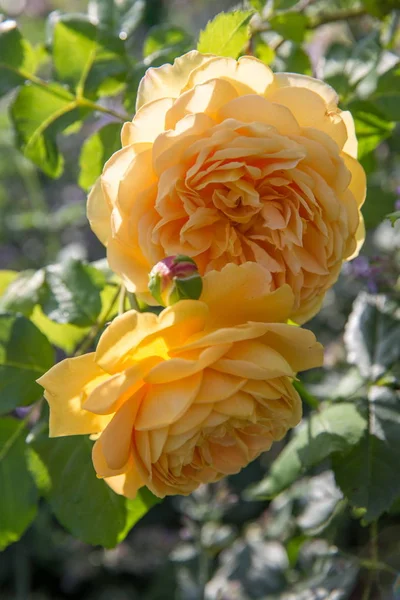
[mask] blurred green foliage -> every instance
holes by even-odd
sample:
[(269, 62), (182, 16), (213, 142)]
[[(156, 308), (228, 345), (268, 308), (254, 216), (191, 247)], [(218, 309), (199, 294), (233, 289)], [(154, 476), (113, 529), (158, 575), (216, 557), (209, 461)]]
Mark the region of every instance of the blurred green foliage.
[[(399, 298), (400, 234), (396, 201), (400, 195), (399, 81), (400, 15), (397, 1), (319, 0), (251, 0), (238, 7), (221, 0), (220, 9), (235, 9), (218, 15), (214, 3), (153, 0), (97, 0), (36, 4), (35, 0), (13, 6), (9, 1), (0, 28), (0, 280), (0, 513), (0, 549), (10, 545), (0, 561), (0, 598), (75, 598), (216, 599), (372, 599), (389, 594), (400, 565), (400, 554), (396, 548), (400, 495), (397, 467), (400, 457), (400, 317)], [(147, 491), (132, 502), (117, 496), (93, 474), (89, 439), (48, 439), (46, 411), (36, 379), (58, 358), (90, 350), (107, 322), (134, 302), (102, 261), (103, 251), (90, 233), (85, 219), (85, 195), (100, 174), (103, 164), (118, 148), (121, 123), (133, 117), (138, 83), (148, 67), (160, 65), (197, 46), (200, 50), (235, 57), (251, 52), (274, 69), (321, 77), (338, 91), (341, 108), (353, 112), (359, 144), (359, 155), (368, 177), (368, 197), (363, 211), (368, 232), (364, 255), (346, 267), (312, 326), (328, 349), (325, 368), (311, 373), (298, 387), (306, 408), (303, 423), (289, 440), (237, 476), (214, 486), (205, 486), (191, 496), (158, 504), (130, 534), (131, 527), (157, 502)], [(113, 549), (106, 552), (85, 544)]]

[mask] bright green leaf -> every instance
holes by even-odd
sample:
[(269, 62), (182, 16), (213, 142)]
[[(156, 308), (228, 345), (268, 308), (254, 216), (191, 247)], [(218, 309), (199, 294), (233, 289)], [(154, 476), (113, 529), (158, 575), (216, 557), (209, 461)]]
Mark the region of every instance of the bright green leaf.
[(23, 83), (25, 79), (25, 74), (29, 74), (33, 72), (35, 65), (34, 53), (30, 45), (22, 36), (15, 21), (11, 20), (0, 21), (0, 97), (7, 93), (15, 87)]
[(19, 539), (33, 520), (37, 511), (37, 492), (32, 478), (28, 470), (25, 452), (25, 438), (20, 434), (22, 423), (12, 418), (2, 418), (0, 422), (0, 543), (0, 551)]
[(346, 453), (359, 441), (367, 425), (366, 419), (360, 414), (355, 403), (338, 403), (331, 405), (317, 413), (313, 414), (301, 427), (294, 437), (287, 445), (272, 465), (267, 477), (249, 490), (246, 494), (252, 499), (261, 499), (274, 496), (287, 488), (310, 468), (320, 463), (334, 453)]
[(86, 265), (76, 260), (70, 260), (64, 264), (48, 266), (45, 270), (45, 281), (39, 293), (39, 303), (44, 313), (52, 320), (58, 323), (66, 323), (83, 327), (94, 325), (102, 309), (100, 293), (105, 284), (105, 278), (103, 274), (90, 265)]
[(69, 324), (59, 324), (49, 319), (43, 312), (40, 306), (36, 305), (33, 310), (30, 319), (36, 326), (47, 338), (51, 344), (61, 349), (67, 354), (72, 354), (81, 341), (85, 338), (91, 327), (80, 327)]
[(114, 493), (107, 484), (96, 476), (91, 459), (92, 442), (86, 437), (75, 436), (66, 438), (52, 439), (41, 438), (34, 441), (33, 448), (38, 454), (47, 473), (46, 478), (41, 473), (41, 480), (44, 485), (43, 492), (59, 522), (72, 534), (88, 544), (101, 545), (108, 548), (113, 547), (123, 540), (134, 524), (144, 516), (153, 505), (159, 501), (147, 489), (142, 489), (134, 500), (129, 500)]
[(254, 55), (264, 63), (264, 64), (269, 65), (274, 61), (275, 57), (275, 51), (266, 43), (259, 36), (254, 46)]
[(222, 56), (237, 58), (245, 47), (250, 38), (249, 22), (253, 14), (253, 11), (243, 11), (239, 10), (228, 13), (220, 13), (211, 21), (209, 21), (205, 29), (200, 32), (198, 45), (197, 50), (204, 53), (210, 53)]
[(278, 10), (287, 10), (294, 7), (297, 3), (298, 5), (299, 0), (275, 0), (274, 3), (274, 7), (275, 11)]
[(29, 270), (20, 273), (17, 278), (11, 282), (0, 299), (0, 310), (4, 311), (17, 312), (24, 314), (26, 316), (30, 316), (34, 307), (38, 302), (38, 291), (43, 282), (44, 276), (43, 271), (33, 271)]
[(354, 303), (352, 312), (346, 325), (345, 336), (345, 341), (348, 354), (348, 361), (357, 366), (364, 377), (372, 381), (376, 381), (385, 374), (388, 369), (400, 360), (400, 308), (386, 296), (380, 295), (371, 295), (365, 292), (361, 292)]
[[(4, 293), (10, 284), (17, 278), (19, 274), (17, 271), (7, 270), (0, 270), (0, 296)], [(1, 302), (1, 297), (0, 300)]]
[(308, 20), (306, 16), (302, 13), (296, 12), (286, 12), (274, 16), (269, 20), (270, 28), (280, 34), (284, 39), (299, 43), (304, 41)]
[(347, 108), (352, 113), (355, 123), (356, 133), (358, 140), (358, 157), (360, 158), (377, 148), (379, 144), (391, 135), (395, 124), (386, 120), (383, 114), (370, 102), (362, 100), (355, 100), (348, 104)]
[(70, 87), (87, 96), (100, 96), (104, 94), (110, 95), (119, 91), (126, 74), (128, 65), (123, 41), (118, 37), (111, 34), (96, 26), (84, 16), (70, 15), (58, 16), (52, 19), (53, 34), (52, 39), (53, 59), (57, 77), (62, 81), (68, 83)]
[(334, 468), (336, 481), (352, 505), (365, 510), (363, 518), (366, 522), (370, 522), (380, 517), (383, 512), (387, 511), (400, 493), (400, 479), (397, 474), (400, 460), (400, 392), (383, 387), (373, 386), (369, 391), (366, 403), (369, 417), (369, 426), (364, 435), (344, 458), (334, 457)]
[(86, 139), (83, 145), (79, 160), (80, 166), (79, 184), (86, 192), (94, 184), (97, 178), (101, 175), (105, 162), (109, 159), (112, 154), (121, 148), (121, 124), (117, 123), (109, 123)]
[(400, 219), (400, 210), (390, 213), (387, 215), (386, 216), (391, 222), (391, 223), (394, 228), (395, 223)]
[(11, 106), (11, 116), (15, 128), (18, 146), (23, 151), (24, 155), (37, 165), (50, 177), (57, 177), (61, 175), (63, 168), (63, 159), (58, 150), (55, 136), (74, 122), (82, 119), (88, 111), (77, 110), (76, 99), (66, 90), (54, 82), (43, 87), (32, 85), (26, 85), (21, 88)]

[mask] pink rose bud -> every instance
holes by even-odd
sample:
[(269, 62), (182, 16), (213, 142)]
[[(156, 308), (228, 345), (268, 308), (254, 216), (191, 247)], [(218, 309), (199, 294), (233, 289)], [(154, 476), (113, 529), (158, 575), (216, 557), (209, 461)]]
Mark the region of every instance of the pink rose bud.
[(195, 261), (189, 257), (184, 255), (168, 256), (156, 264), (151, 271), (149, 277), (149, 291), (161, 306), (169, 306), (183, 299), (192, 299), (197, 300), (201, 295), (203, 284)]

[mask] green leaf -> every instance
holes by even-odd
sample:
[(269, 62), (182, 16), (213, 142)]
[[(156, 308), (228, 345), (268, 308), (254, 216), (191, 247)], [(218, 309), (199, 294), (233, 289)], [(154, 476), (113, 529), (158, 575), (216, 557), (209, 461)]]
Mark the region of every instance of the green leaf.
[(269, 20), (270, 28), (278, 33), (286, 40), (291, 40), (295, 42), (300, 43), (304, 41), (308, 20), (304, 14), (297, 12), (285, 12), (287, 13), (277, 14)]
[(150, 30), (143, 47), (143, 54), (144, 58), (148, 57), (155, 53), (168, 49), (176, 47), (182, 54), (188, 48), (192, 41), (192, 40), (188, 33), (180, 27), (163, 24), (154, 27)]
[(306, 421), (274, 462), (267, 477), (247, 491), (247, 496), (251, 499), (262, 499), (275, 496), (287, 488), (310, 468), (320, 463), (334, 453), (346, 453), (359, 441), (366, 427), (366, 420), (360, 413), (354, 403), (337, 403), (329, 406), (320, 412), (313, 414), (310, 419)]
[(254, 55), (263, 62), (267, 65), (269, 65), (274, 61), (275, 57), (275, 51), (266, 43), (262, 40), (260, 36), (257, 36), (256, 41), (254, 47)]
[(394, 227), (396, 222), (400, 219), (400, 210), (393, 212), (386, 215), (386, 219), (387, 217), (391, 222), (392, 226)]
[(357, 365), (362, 375), (371, 381), (376, 381), (385, 374), (388, 369), (400, 359), (400, 309), (385, 295), (371, 295), (362, 291), (355, 301), (345, 329), (345, 342), (347, 350), (349, 363)]
[(0, 312), (0, 414), (9, 412), (17, 406), (30, 404), (41, 398), (43, 391), (41, 387), (36, 383), (36, 379), (45, 373), (52, 365), (54, 361), (54, 352), (46, 337), (25, 316)]
[(299, 0), (275, 0), (274, 5), (274, 10), (287, 10), (294, 7), (297, 3), (298, 5)]
[(370, 522), (380, 517), (383, 512), (387, 511), (400, 493), (400, 479), (398, 475), (398, 470), (400, 458), (400, 392), (384, 387), (375, 386), (370, 388), (366, 402), (368, 413), (368, 427), (364, 435), (345, 458), (335, 457), (334, 466), (336, 481), (352, 505), (365, 511), (363, 518), (365, 522)]
[(347, 105), (347, 109), (352, 113), (355, 123), (356, 133), (358, 140), (358, 157), (361, 158), (378, 147), (380, 143), (390, 136), (394, 128), (394, 123), (388, 121), (382, 113), (370, 102), (362, 100), (356, 100), (351, 102)]
[(11, 20), (0, 21), (0, 97), (25, 81), (25, 74), (29, 74), (33, 72), (35, 65), (35, 60), (34, 53), (30, 45), (22, 36), (15, 21)]
[(39, 293), (39, 302), (44, 313), (52, 320), (58, 323), (67, 323), (81, 327), (93, 325), (97, 320), (102, 308), (100, 292), (105, 284), (105, 278), (103, 274), (92, 266), (84, 264), (77, 260), (71, 260), (63, 264), (50, 266), (45, 269), (45, 281)]
[(99, 27), (104, 28), (112, 32), (117, 31), (118, 27), (119, 17), (117, 6), (117, 3), (113, 0), (90, 0), (88, 4), (88, 13), (91, 19), (98, 24)]
[(400, 67), (398, 64), (386, 72), (378, 79), (376, 91), (371, 96), (370, 100), (387, 119), (393, 121), (400, 121)]
[(210, 53), (222, 56), (237, 58), (246, 45), (250, 38), (250, 32), (249, 23), (254, 11), (246, 11), (238, 10), (230, 13), (220, 13), (211, 21), (209, 21), (205, 29), (200, 32), (198, 45), (197, 50), (204, 53)]
[(60, 81), (68, 83), (71, 88), (88, 97), (114, 94), (120, 90), (127, 71), (128, 65), (123, 41), (118, 37), (94, 25), (86, 16), (68, 15), (56, 15), (52, 20), (53, 33), (52, 40), (53, 59), (57, 77)]
[(86, 139), (81, 151), (79, 163), (80, 165), (79, 184), (84, 190), (88, 191), (101, 174), (105, 163), (110, 157), (115, 152), (121, 148), (121, 124), (117, 123), (110, 123), (94, 133)]
[(80, 120), (87, 114), (87, 110), (77, 109), (76, 99), (66, 90), (58, 84), (52, 83), (43, 87), (32, 85), (26, 85), (21, 88), (11, 106), (11, 116), (15, 128), (18, 147), (23, 151), (24, 155), (37, 165), (50, 177), (59, 177), (63, 170), (63, 159), (58, 150), (55, 136), (74, 122)]
[(60, 324), (51, 320), (46, 316), (37, 304), (29, 318), (36, 326), (47, 338), (51, 344), (61, 349), (67, 354), (72, 354), (76, 348), (89, 332), (90, 327), (80, 327), (69, 324)]
[[(146, 14), (146, 0), (134, 0), (131, 4), (128, 10), (123, 13), (121, 17), (120, 26), (121, 33), (119, 34), (124, 38), (129, 37), (138, 27), (145, 18)], [(154, 8), (154, 0), (149, 6), (152, 13)], [(154, 11), (157, 13), (157, 10)]]
[(312, 75), (312, 67), (310, 59), (308, 55), (302, 48), (302, 47), (294, 43), (286, 44), (284, 48), (280, 53), (280, 57), (284, 59), (284, 67), (285, 71), (293, 73), (299, 73), (308, 75)]
[[(366, 201), (362, 208), (362, 213), (364, 218), (366, 230), (378, 226), (386, 216), (392, 209), (396, 200), (396, 196), (393, 191), (385, 189), (381, 181), (374, 181), (373, 180), (369, 182)], [(362, 165), (365, 170), (370, 173), (377, 169), (376, 164), (373, 169), (368, 170), (368, 165), (365, 164), (367, 158), (375, 155), (371, 154), (365, 155)]]
[(18, 540), (32, 522), (37, 512), (37, 491), (32, 478), (28, 470), (25, 452), (25, 438), (19, 433), (23, 424), (15, 419), (3, 417), (0, 421), (0, 543), (0, 551), (5, 549), (8, 545)]
[(4, 293), (10, 284), (17, 278), (19, 274), (17, 271), (7, 270), (0, 270), (0, 296)]
[(39, 302), (38, 293), (39, 289), (43, 283), (44, 275), (43, 271), (35, 271), (30, 270), (20, 273), (10, 284), (0, 298), (0, 310), (5, 311), (18, 312), (30, 317), (34, 307)]
[(52, 439), (39, 438), (33, 442), (33, 448), (38, 454), (47, 472), (47, 477), (40, 476), (45, 486), (43, 492), (59, 522), (72, 534), (87, 543), (112, 548), (123, 540), (134, 524), (144, 516), (153, 505), (159, 501), (146, 489), (142, 489), (134, 500), (129, 500), (114, 493), (107, 484), (96, 476), (91, 459), (92, 442), (86, 437), (75, 436), (66, 438)]

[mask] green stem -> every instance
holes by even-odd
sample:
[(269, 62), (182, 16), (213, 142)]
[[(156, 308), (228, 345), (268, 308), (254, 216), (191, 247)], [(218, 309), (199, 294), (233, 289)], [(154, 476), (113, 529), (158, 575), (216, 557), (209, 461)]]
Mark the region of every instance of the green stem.
[[(103, 106), (88, 99), (82, 96), (82, 89), (78, 86), (77, 94), (68, 109), (71, 110), (78, 107), (89, 108), (94, 111), (100, 112), (114, 117), (122, 122), (128, 121), (130, 116), (118, 112), (110, 108)], [(48, 89), (49, 85), (47, 82), (39, 77), (24, 70), (16, 69), (1, 63), (1, 67), (5, 68), (15, 73), (21, 77), (42, 88)], [(62, 111), (65, 112), (65, 107)]]
[(315, 410), (319, 410), (320, 408), (320, 404), (318, 400), (311, 394), (309, 393), (305, 387), (299, 380), (295, 381), (297, 380), (293, 381), (293, 385), (296, 390), (299, 394), (304, 402), (306, 402), (311, 408)]
[(97, 335), (103, 328), (107, 322), (109, 318), (114, 306), (118, 299), (121, 293), (121, 287), (123, 286), (118, 286), (116, 292), (112, 298), (109, 306), (103, 317), (96, 322), (82, 341), (78, 346), (74, 352), (73, 357), (81, 356), (83, 354), (88, 350), (95, 339)]
[(123, 122), (131, 120), (127, 114), (122, 114), (114, 110), (101, 105), (91, 101), (86, 98), (77, 98), (77, 106), (91, 109), (114, 117)]

